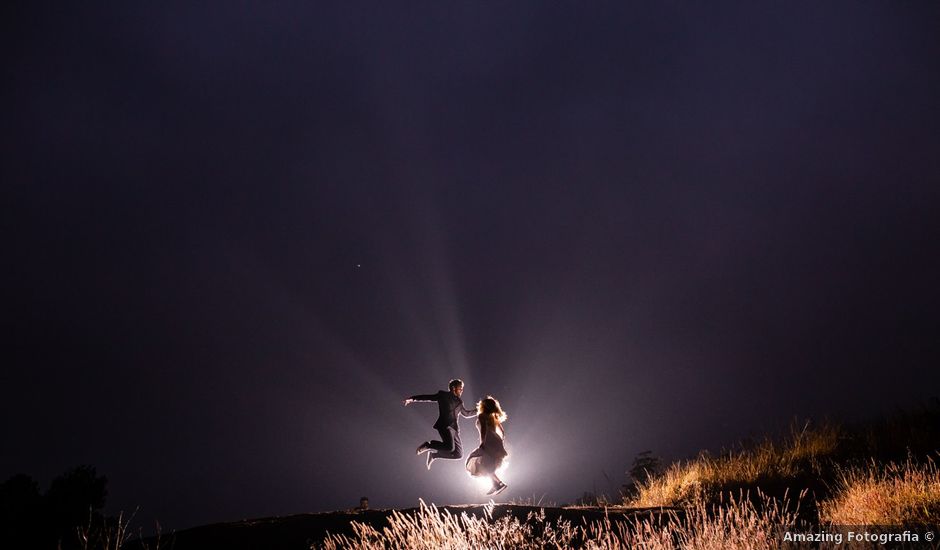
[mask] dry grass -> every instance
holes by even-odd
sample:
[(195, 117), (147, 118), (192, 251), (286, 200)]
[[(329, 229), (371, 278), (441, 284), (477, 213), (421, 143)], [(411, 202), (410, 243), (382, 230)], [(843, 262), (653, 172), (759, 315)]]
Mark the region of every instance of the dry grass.
[(571, 546), (574, 531), (569, 523), (560, 521), (558, 525), (546, 524), (543, 517), (531, 516), (528, 522), (523, 523), (507, 516), (493, 521), (489, 512), (484, 519), (466, 514), (455, 515), (447, 510), (440, 511), (435, 505), (428, 506), (422, 500), (419, 510), (409, 515), (394, 511), (389, 519), (389, 526), (380, 531), (367, 524), (353, 522), (354, 536), (330, 535), (324, 542), (323, 547), (329, 550), (340, 549), (428, 549), (527, 548), (540, 548), (552, 545)]
[(741, 498), (712, 506), (701, 503), (681, 515), (670, 512), (657, 519), (613, 521), (609, 519), (588, 525), (574, 525), (567, 521), (546, 522), (544, 514), (530, 514), (526, 522), (508, 517), (492, 520), (491, 512), (482, 518), (462, 514), (458, 516), (424, 504), (414, 514), (393, 513), (389, 526), (379, 531), (367, 525), (355, 523), (353, 536), (329, 536), (322, 546), (329, 550), (342, 548), (361, 549), (450, 549), (509, 548), (530, 549), (578, 547), (592, 549), (642, 548), (652, 550), (692, 549), (696, 550), (773, 549), (779, 546), (775, 537), (777, 525), (794, 525), (796, 514), (786, 511), (786, 505), (766, 498), (759, 510), (749, 499)]
[(609, 527), (610, 521), (590, 527), (585, 533), (589, 541), (588, 548), (640, 548), (652, 550), (735, 550), (739, 549), (758, 550), (779, 548), (778, 534), (780, 526), (795, 526), (797, 519), (797, 511), (788, 511), (788, 502), (761, 497), (762, 504), (758, 506), (744, 496), (707, 506), (703, 501), (691, 507), (681, 516), (671, 513), (666, 516), (667, 521), (635, 520), (632, 524)]
[[(130, 530), (130, 525), (136, 515), (136, 511), (126, 519), (123, 510), (116, 518), (96, 521), (91, 513), (87, 524), (77, 529), (77, 536), (80, 550), (119, 550), (126, 547), (131, 540), (133, 536)], [(158, 522), (156, 528), (156, 536), (150, 539), (150, 543), (144, 542), (142, 534), (138, 531), (136, 541), (140, 550), (160, 550), (162, 533)]]
[(778, 443), (768, 439), (753, 447), (730, 452), (717, 457), (704, 454), (693, 460), (673, 464), (661, 475), (652, 477), (637, 486), (637, 496), (625, 504), (630, 506), (647, 507), (692, 505), (719, 498), (722, 492), (738, 490), (742, 488), (759, 488), (762, 482), (771, 484), (791, 479), (807, 473), (818, 473), (819, 459), (835, 453), (841, 432), (837, 426), (825, 424), (812, 430), (806, 426), (801, 430), (794, 429), (785, 441)]
[(892, 463), (882, 466), (873, 463), (866, 468), (855, 468), (845, 471), (840, 478), (837, 492), (833, 499), (820, 503), (820, 520), (839, 525), (881, 525), (934, 524), (940, 521), (940, 472), (933, 460), (923, 464), (914, 464), (910, 459), (903, 463)]

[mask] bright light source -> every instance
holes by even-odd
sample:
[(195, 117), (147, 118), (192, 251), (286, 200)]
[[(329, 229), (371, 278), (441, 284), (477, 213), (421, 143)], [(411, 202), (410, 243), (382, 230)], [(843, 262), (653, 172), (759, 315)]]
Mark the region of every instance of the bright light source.
[(489, 491), (492, 487), (492, 482), (491, 478), (483, 476), (478, 477), (474, 477), (472, 478), (478, 490), (482, 493)]
[[(486, 493), (492, 488), (493, 484), (492, 478), (488, 476), (483, 476), (475, 477), (471, 476), (475, 486), (479, 489), (481, 493)], [(508, 465), (508, 459), (505, 459), (496, 471), (497, 477), (505, 483), (509, 483), (505, 475)]]

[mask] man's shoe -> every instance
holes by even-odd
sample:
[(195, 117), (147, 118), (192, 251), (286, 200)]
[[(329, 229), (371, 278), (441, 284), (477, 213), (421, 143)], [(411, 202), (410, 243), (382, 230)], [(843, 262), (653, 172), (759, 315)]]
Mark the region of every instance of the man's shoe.
[(430, 470), (432, 462), (436, 459), (436, 457), (433, 453), (429, 453), (427, 457), (427, 460), (426, 465), (428, 470)]
[(424, 442), (417, 447), (416, 452), (417, 455), (421, 454), (421, 453), (429, 451), (431, 449), (428, 443)]

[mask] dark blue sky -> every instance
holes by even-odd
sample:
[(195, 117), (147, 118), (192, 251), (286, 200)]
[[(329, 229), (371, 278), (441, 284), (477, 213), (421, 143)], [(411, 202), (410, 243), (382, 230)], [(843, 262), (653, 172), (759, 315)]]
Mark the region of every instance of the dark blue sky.
[[(366, 494), (377, 507), (481, 500), (456, 461), (426, 471), (412, 449), (432, 434), (433, 406), (401, 407), (403, 396), (442, 389), (454, 375), (466, 379), (468, 402), (492, 392), (509, 411), (510, 497), (568, 501), (589, 490), (613, 492), (638, 451), (676, 458), (784, 427), (794, 416), (861, 418), (937, 396), (940, 316), (940, 7), (935, 2), (662, 4), (580, 3), (270, 4), (230, 3), (45, 5), (33, 2), (3, 7), (0, 157), (4, 267), (0, 477), (29, 472), (43, 484), (69, 467), (89, 462), (110, 478), (109, 511), (134, 509), (171, 529), (209, 522), (352, 507)], [(471, 421), (462, 424), (465, 447), (477, 441)]]

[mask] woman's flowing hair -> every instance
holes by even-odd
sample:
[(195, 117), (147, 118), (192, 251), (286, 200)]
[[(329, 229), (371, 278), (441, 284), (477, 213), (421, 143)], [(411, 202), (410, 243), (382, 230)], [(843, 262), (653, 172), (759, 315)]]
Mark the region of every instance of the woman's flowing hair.
[(497, 422), (501, 423), (506, 421), (508, 415), (502, 410), (498, 401), (491, 396), (487, 396), (477, 403), (478, 418), (480, 422), (488, 426), (495, 426)]

